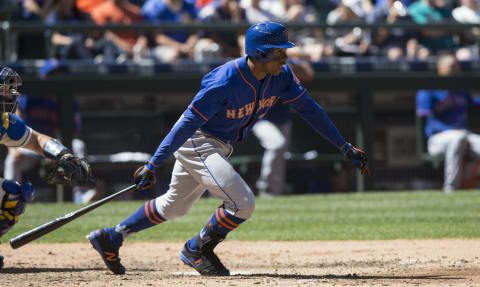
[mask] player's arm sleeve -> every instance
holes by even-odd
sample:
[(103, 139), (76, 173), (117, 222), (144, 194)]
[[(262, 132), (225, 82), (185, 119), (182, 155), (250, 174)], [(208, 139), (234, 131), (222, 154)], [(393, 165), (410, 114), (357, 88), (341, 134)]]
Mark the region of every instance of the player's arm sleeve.
[(189, 138), (194, 134), (196, 130), (206, 123), (218, 110), (221, 105), (221, 98), (215, 90), (204, 92), (201, 90), (188, 107), (184, 113), (181, 119), (177, 122), (158, 147), (155, 153), (147, 165), (150, 169), (154, 169), (163, 163), (162, 162), (177, 150)]
[(8, 113), (8, 126), (5, 135), (1, 138), (1, 143), (9, 147), (23, 147), (28, 142), (31, 137), (32, 133), (32, 129), (26, 125), (22, 119), (15, 114)]
[(430, 92), (426, 90), (419, 90), (416, 96), (416, 112), (417, 116), (423, 117), (428, 116), (432, 116), (433, 114), (433, 109)]
[(187, 12), (190, 16), (194, 20), (199, 18), (198, 11), (195, 7), (195, 1), (191, 0), (187, 0), (188, 4), (186, 8)]

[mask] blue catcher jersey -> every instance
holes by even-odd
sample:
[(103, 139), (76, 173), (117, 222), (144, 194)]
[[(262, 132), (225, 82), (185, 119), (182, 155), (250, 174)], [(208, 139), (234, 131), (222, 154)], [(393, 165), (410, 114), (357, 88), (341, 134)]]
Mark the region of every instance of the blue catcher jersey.
[(15, 114), (9, 113), (2, 113), (2, 122), (0, 143), (8, 147), (21, 147), (25, 145), (28, 141), (31, 135), (32, 131), (30, 127), (26, 126), (23, 120)]
[(319, 133), (328, 139), (335, 146), (339, 147), (346, 142), (321, 107), (307, 95), (306, 90), (291, 70), (288, 65), (283, 65), (283, 71), (277, 76), (267, 75), (261, 82), (253, 75), (247, 64), (247, 56), (226, 63), (204, 76), (199, 91), (180, 119), (160, 145), (150, 162), (152, 166), (157, 166), (167, 157), (175, 151), (198, 129), (225, 142), (241, 141), (257, 120), (261, 118), (278, 102), (289, 105), (298, 111), (303, 118)]

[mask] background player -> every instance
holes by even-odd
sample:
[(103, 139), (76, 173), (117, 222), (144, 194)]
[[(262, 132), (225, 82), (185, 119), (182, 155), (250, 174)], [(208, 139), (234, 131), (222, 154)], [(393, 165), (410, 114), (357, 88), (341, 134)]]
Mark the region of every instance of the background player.
[[(429, 154), (435, 156), (440, 155), (444, 156), (444, 175), (443, 192), (450, 193), (460, 187), (461, 175), (461, 166), (465, 156), (470, 155), (474, 160), (479, 160), (480, 156), (480, 135), (474, 133), (469, 130), (467, 124), (467, 113), (470, 107), (480, 107), (480, 98), (472, 96), (469, 91), (463, 90), (419, 90), (416, 97), (417, 107), (417, 115), (425, 118), (425, 122), (424, 131), (427, 138), (427, 146)], [(437, 74), (442, 77), (455, 75), (460, 72), (460, 64), (453, 54), (446, 54), (439, 56), (437, 62)]]
[[(287, 161), (285, 155), (290, 145), (292, 122), (292, 113), (288, 104), (283, 104), (277, 101), (264, 117), (257, 121), (251, 130), (265, 150), (263, 155), (261, 164), (260, 175), (256, 183), (258, 196), (274, 196), (288, 194), (286, 179)], [(314, 78), (314, 71), (309, 62), (294, 58), (289, 58), (287, 64), (302, 83), (313, 80)]]
[[(71, 184), (88, 186), (92, 185), (91, 171), (88, 163), (84, 160), (73, 156), (70, 150), (57, 140), (36, 131), (26, 125), (21, 118), (14, 113), (16, 108), (18, 98), (20, 94), (18, 88), (22, 83), (20, 76), (13, 70), (4, 66), (0, 71), (0, 103), (2, 106), (0, 143), (8, 147), (13, 147), (17, 148), (22, 147), (36, 152), (57, 162), (57, 166), (53, 172), (49, 174), (48, 179), (51, 183)], [(19, 220), (19, 216), (24, 212), (26, 204), (34, 199), (35, 192), (33, 185), (29, 182), (24, 183), (23, 185), (16, 181), (0, 178), (0, 237), (7, 233)], [(0, 268), (3, 267), (3, 257), (0, 255)]]
[(292, 123), (292, 116), (290, 111), (288, 105), (277, 102), (264, 117), (255, 124), (252, 128), (252, 132), (258, 139), (261, 145), (265, 150), (263, 155), (261, 164), (260, 175), (256, 183), (258, 196), (276, 196), (288, 193), (285, 182), (287, 162), (285, 155), (289, 146)]
[(202, 79), (201, 88), (179, 120), (159, 146), (151, 160), (137, 170), (134, 175), (138, 190), (147, 189), (155, 183), (154, 171), (169, 156), (174, 153), (176, 160), (173, 170), (169, 190), (163, 195), (148, 202), (137, 211), (116, 226), (93, 231), (88, 236), (92, 245), (100, 254), (107, 267), (116, 274), (122, 274), (126, 271), (119, 258), (119, 249), (126, 237), (134, 233), (166, 221), (185, 215), (206, 190), (223, 202), (198, 234), (186, 242), (180, 254), (181, 260), (205, 276), (226, 276), (230, 273), (213, 251), (229, 232), (235, 229), (252, 215), (254, 208), (254, 195), (246, 183), (226, 159), (233, 153), (231, 142), (241, 141), (257, 120), (263, 117), (277, 101), (291, 105), (320, 134), (327, 139), (341, 151), (364, 173), (369, 173), (365, 152), (355, 148), (344, 139), (321, 107), (307, 95), (306, 90), (285, 63), (288, 59), (286, 49), (296, 46), (288, 41), (287, 32), (283, 25), (272, 22), (264, 22), (251, 26), (246, 33), (246, 56), (229, 62), (213, 70)]

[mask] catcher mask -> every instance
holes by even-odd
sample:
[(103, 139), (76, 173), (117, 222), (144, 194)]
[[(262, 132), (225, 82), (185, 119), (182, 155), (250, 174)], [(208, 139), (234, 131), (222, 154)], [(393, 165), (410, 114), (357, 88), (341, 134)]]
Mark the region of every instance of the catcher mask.
[(9, 112), (14, 113), (15, 111), (20, 93), (17, 88), (22, 85), (22, 80), (18, 73), (12, 69), (7, 67), (3, 67), (0, 72), (0, 103), (2, 107), (3, 111), (1, 112)]

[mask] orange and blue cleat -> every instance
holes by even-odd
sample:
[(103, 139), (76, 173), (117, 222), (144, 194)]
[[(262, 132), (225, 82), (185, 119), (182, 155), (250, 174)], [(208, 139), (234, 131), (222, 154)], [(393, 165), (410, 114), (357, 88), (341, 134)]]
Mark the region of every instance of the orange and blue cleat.
[(100, 254), (105, 264), (108, 268), (110, 270), (115, 274), (120, 275), (125, 274), (125, 267), (121, 264), (119, 256), (119, 248), (115, 248), (111, 246), (107, 239), (107, 235), (104, 229), (100, 229), (90, 233), (87, 237), (95, 250)]

